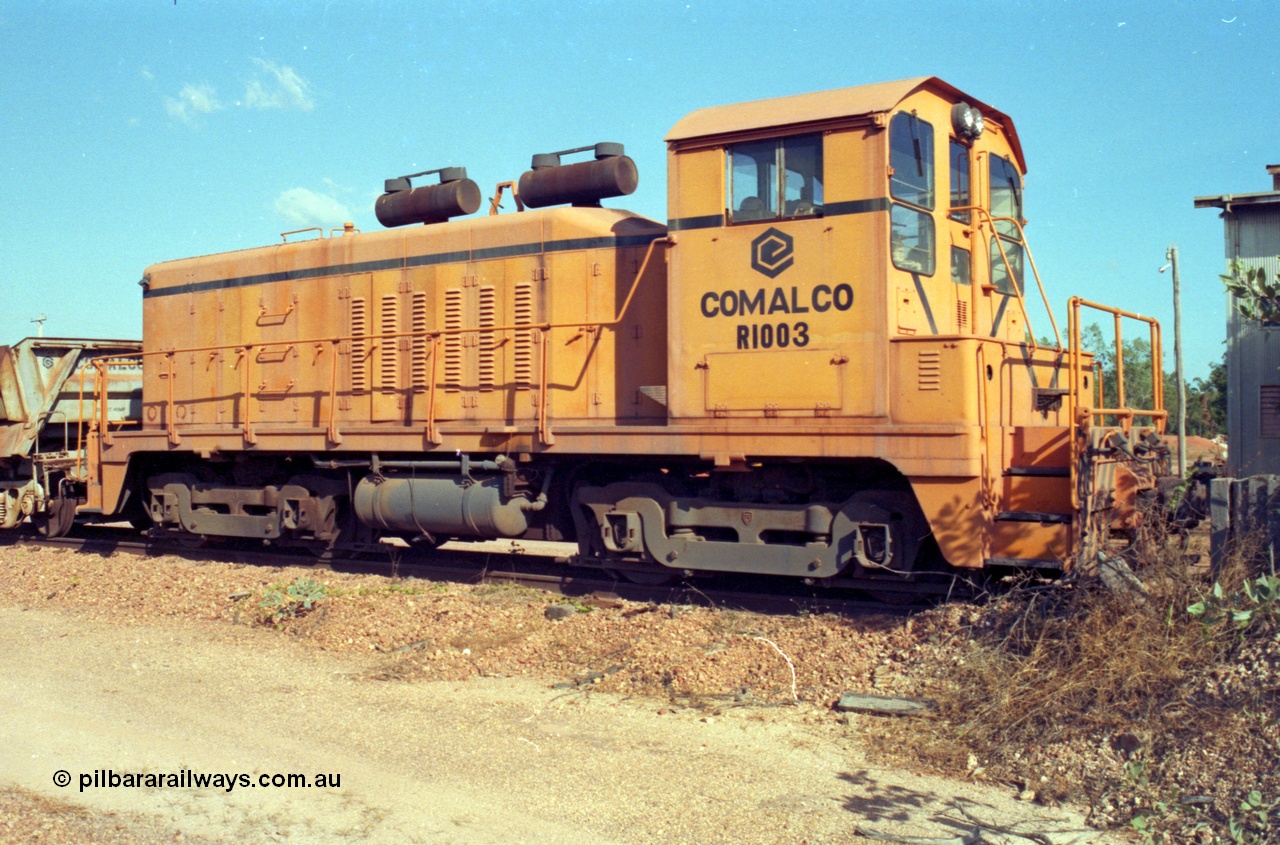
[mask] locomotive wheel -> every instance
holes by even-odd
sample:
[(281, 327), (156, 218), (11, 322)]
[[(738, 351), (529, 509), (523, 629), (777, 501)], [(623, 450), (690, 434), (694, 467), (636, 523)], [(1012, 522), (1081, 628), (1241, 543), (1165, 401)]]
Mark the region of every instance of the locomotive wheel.
[(866, 589), (866, 593), (872, 598), (879, 602), (888, 606), (899, 607), (908, 606), (920, 600), (918, 596), (914, 594), (909, 590), (888, 590)]
[(45, 512), (32, 514), (32, 521), (38, 533), (43, 536), (53, 538), (66, 536), (70, 531), (74, 523), (76, 508), (76, 500), (68, 498), (59, 497), (48, 500)]
[(653, 587), (658, 587), (676, 583), (682, 577), (682, 573), (664, 569), (634, 569), (608, 570), (613, 576), (640, 586)]

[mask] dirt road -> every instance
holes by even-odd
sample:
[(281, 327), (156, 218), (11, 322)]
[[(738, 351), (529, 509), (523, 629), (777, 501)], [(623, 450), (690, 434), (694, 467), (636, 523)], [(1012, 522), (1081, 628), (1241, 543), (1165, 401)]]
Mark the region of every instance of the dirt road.
[[(64, 612), (0, 609), (0, 783), (88, 810), (86, 824), (133, 828), (138, 840), (442, 843), (856, 842), (859, 823), (900, 834), (955, 836), (960, 824), (950, 803), (963, 797), (974, 813), (1006, 825), (1033, 817), (1035, 829), (1081, 828), (1064, 813), (1018, 803), (1007, 788), (937, 781), (866, 767), (851, 749), (796, 717), (778, 718), (745, 710), (713, 719), (693, 712), (659, 714), (653, 705), (547, 688), (545, 684), (511, 678), (410, 684), (368, 680), (361, 659), (305, 650), (271, 632), (185, 621), (163, 626), (116, 626)], [(259, 776), (286, 773), (340, 775), (334, 788), (210, 787), (84, 788), (79, 783), (96, 770), (157, 775), (183, 772)], [(66, 788), (53, 783), (59, 770), (71, 775)]]

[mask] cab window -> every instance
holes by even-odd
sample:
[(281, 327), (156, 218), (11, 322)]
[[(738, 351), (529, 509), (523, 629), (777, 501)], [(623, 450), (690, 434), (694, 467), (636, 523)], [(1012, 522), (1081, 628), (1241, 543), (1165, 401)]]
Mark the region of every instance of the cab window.
[(814, 134), (731, 145), (727, 151), (727, 209), (730, 222), (745, 222), (821, 215), (823, 203), (822, 137)]
[(953, 283), (967, 286), (971, 284), (971, 252), (967, 249), (951, 246), (951, 274)]
[(931, 211), (934, 207), (934, 179), (933, 128), (930, 124), (909, 113), (901, 112), (893, 117), (890, 129), (890, 164), (891, 170), (890, 189), (891, 197)]
[(1020, 243), (1002, 236), (992, 236), (990, 244), (990, 276), (992, 285), (1001, 293), (1014, 294), (1015, 288), (1019, 292), (1024, 291), (1024, 248)]
[(894, 202), (891, 208), (891, 252), (894, 265), (899, 269), (930, 276), (934, 274), (936, 261), (934, 220), (932, 216)]
[(1012, 162), (1000, 156), (992, 155), (990, 159), (990, 190), (989, 205), (992, 216), (997, 218), (994, 225), (996, 233), (990, 240), (990, 263), (991, 281), (997, 290), (1008, 294), (1024, 290), (1024, 249), (1020, 227), (1011, 221), (1021, 222), (1023, 218), (1022, 190), (1019, 172)]
[[(952, 209), (973, 206), (970, 189), (969, 148), (953, 139), (950, 143), (949, 161), (950, 165), (950, 205)], [(950, 218), (969, 224), (971, 217), (971, 211), (951, 211)]]
[[(1003, 157), (993, 155), (989, 157), (990, 165), (990, 192), (989, 205), (992, 216), (996, 218), (1005, 217), (1021, 222), (1023, 218), (1022, 190), (1019, 173), (1014, 164)], [(1001, 235), (1020, 241), (1019, 228), (1012, 223), (1007, 221), (996, 221), (995, 228)]]
[(909, 272), (932, 276), (936, 268), (936, 247), (935, 222), (931, 212), (935, 204), (933, 136), (933, 126), (910, 113), (900, 112), (893, 117), (890, 127), (890, 195), (893, 200), (890, 210), (891, 257), (895, 267)]

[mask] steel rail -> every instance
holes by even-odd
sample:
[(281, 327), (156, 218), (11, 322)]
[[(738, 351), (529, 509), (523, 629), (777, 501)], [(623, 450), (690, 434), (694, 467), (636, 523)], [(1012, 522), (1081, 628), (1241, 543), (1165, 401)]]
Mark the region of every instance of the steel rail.
[[(7, 532), (0, 540), (0, 546), (22, 544), (86, 551), (124, 552), (148, 556), (173, 555), (190, 559), (269, 567), (293, 566), (325, 571), (348, 572), (472, 584), (500, 582), (525, 586), (569, 597), (614, 598), (665, 605), (692, 605), (784, 615), (812, 613), (874, 613), (896, 615), (924, 610), (940, 600), (969, 598), (969, 590), (955, 591), (953, 581), (911, 590), (913, 585), (896, 581), (848, 580), (820, 590), (807, 589), (800, 581), (756, 576), (724, 575), (695, 582), (688, 580), (660, 586), (636, 585), (603, 568), (574, 565), (573, 559), (513, 551), (509, 553), (452, 549), (430, 551), (426, 560), (422, 554), (402, 549), (403, 555), (380, 560), (339, 557), (325, 559), (303, 552), (269, 551), (222, 546), (185, 547), (131, 535), (127, 529), (79, 527), (82, 535), (52, 538), (25, 531)], [(850, 596), (869, 591), (910, 601), (901, 604)]]

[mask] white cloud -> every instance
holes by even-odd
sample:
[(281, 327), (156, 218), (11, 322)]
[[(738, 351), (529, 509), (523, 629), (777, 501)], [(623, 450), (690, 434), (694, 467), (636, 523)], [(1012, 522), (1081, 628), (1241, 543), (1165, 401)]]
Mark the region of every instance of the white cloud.
[[(225, 103), (218, 99), (215, 87), (206, 83), (184, 85), (177, 97), (164, 97), (164, 107), (172, 118), (192, 126), (199, 116), (232, 107), (265, 110), (288, 110), (309, 111), (314, 108), (310, 84), (290, 67), (259, 59), (253, 59), (260, 71), (247, 84), (243, 99)], [(154, 82), (154, 74), (145, 66), (141, 72), (144, 79)]]
[(342, 203), (330, 196), (299, 187), (286, 190), (277, 197), (274, 204), (275, 210), (288, 222), (299, 227), (310, 226), (332, 227), (341, 225), (352, 218), (349, 209)]
[(187, 123), (193, 122), (196, 116), (210, 113), (225, 108), (216, 95), (216, 90), (209, 84), (187, 84), (180, 90), (178, 98), (165, 98), (165, 107), (170, 116)]
[(262, 78), (255, 78), (248, 83), (243, 101), (246, 107), (258, 109), (295, 109), (308, 112), (315, 106), (309, 94), (310, 84), (288, 66), (279, 66), (263, 59), (254, 59), (255, 62), (263, 72)]

